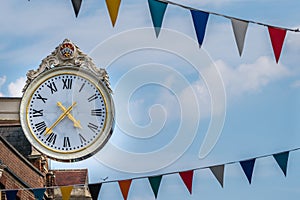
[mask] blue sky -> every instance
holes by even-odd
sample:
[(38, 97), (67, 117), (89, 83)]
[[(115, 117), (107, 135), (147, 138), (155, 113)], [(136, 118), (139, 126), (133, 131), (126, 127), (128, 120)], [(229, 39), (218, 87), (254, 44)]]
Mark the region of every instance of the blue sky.
[[(160, 37), (156, 40), (146, 1), (122, 1), (115, 28), (111, 25), (104, 1), (94, 0), (84, 1), (77, 19), (70, 1), (20, 1), (12, 0), (1, 4), (0, 36), (2, 39), (0, 45), (0, 96), (21, 96), (21, 91), (28, 70), (37, 68), (41, 61), (65, 38), (69, 38), (93, 58), (97, 66), (106, 68), (110, 76), (118, 115), (116, 130), (109, 143), (123, 152), (130, 152), (137, 155), (147, 153), (146, 160), (131, 160), (118, 154), (108, 155), (109, 151), (104, 151), (85, 161), (73, 164), (63, 164), (51, 161), (52, 168), (88, 168), (90, 183), (101, 182), (101, 178), (107, 177), (112, 180), (140, 177), (239, 161), (289, 150), (300, 146), (299, 106), (300, 72), (299, 67), (300, 33), (287, 32), (279, 64), (275, 62), (268, 33), (266, 27), (249, 24), (242, 57), (239, 56), (229, 19), (217, 16), (210, 15), (202, 48), (198, 48), (191, 17), (188, 10), (171, 5), (167, 8)], [(290, 152), (287, 177), (285, 178), (272, 157), (258, 158), (254, 170), (252, 183), (250, 186), (238, 163), (226, 165), (224, 187), (223, 189), (208, 169), (194, 171), (193, 194), (189, 195), (181, 180), (177, 174), (164, 176), (160, 188), (158, 199), (266, 199), (299, 199), (299, 179), (300, 151)], [(243, 19), (258, 21), (272, 25), (293, 28), (300, 28), (299, 2), (295, 0), (290, 1), (276, 0), (250, 0), (246, 1), (228, 0), (211, 1), (177, 0), (182, 4)], [(219, 116), (218, 109), (225, 112), (225, 121), (219, 140), (210, 153), (203, 159), (199, 159), (199, 149), (209, 128), (212, 117)], [(203, 74), (199, 76), (195, 64), (210, 66), (218, 71), (223, 83), (225, 99), (215, 101), (226, 103), (226, 111), (211, 103), (215, 88), (210, 85), (219, 81), (202, 67)], [(128, 199), (154, 199), (149, 185), (146, 179), (133, 180)], [(100, 195), (101, 199), (122, 199), (117, 183), (103, 184)], [(178, 138), (178, 129), (184, 124), (187, 135), (178, 148), (165, 151), (167, 146)], [(133, 89), (136, 83), (139, 87), (131, 91), (123, 90), (122, 86)], [(197, 56), (205, 61), (198, 64)], [(129, 116), (131, 124), (124, 120)], [(123, 110), (122, 103), (129, 108)], [(140, 75), (133, 74), (140, 69)], [(127, 95), (131, 95), (129, 99), (123, 99)], [(210, 113), (215, 108), (216, 115)], [(128, 52), (122, 54), (122, 48)], [(222, 89), (215, 94), (222, 94)], [(105, 162), (110, 160), (112, 165)], [(154, 153), (161, 152), (158, 156)]]

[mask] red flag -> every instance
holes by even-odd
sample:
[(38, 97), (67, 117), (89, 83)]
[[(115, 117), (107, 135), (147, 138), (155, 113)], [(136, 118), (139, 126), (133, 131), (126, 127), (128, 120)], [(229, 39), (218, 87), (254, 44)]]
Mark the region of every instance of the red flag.
[(130, 187), (132, 180), (121, 180), (123, 181), (118, 181), (119, 185), (120, 188), (123, 196), (124, 200), (127, 200), (127, 198)]
[(268, 26), (268, 29), (272, 45), (274, 53), (276, 60), (277, 64), (279, 59), (281, 52), (282, 48), (286, 34), (286, 30), (284, 29), (277, 28)]
[(180, 172), (179, 173), (179, 174), (181, 177), (186, 186), (190, 193), (191, 195), (192, 193), (192, 189), (193, 173), (195, 171), (191, 170), (190, 171)]

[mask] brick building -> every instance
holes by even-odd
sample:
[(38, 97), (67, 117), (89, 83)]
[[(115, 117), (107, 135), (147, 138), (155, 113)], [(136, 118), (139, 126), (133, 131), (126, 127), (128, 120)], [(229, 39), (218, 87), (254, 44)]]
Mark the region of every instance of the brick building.
[[(54, 186), (77, 185), (88, 185), (88, 173), (87, 169), (57, 170), (50, 170), (48, 166), (48, 160), (46, 156), (39, 153), (33, 148), (26, 138), (19, 123), (19, 108), (20, 98), (0, 98), (0, 190), (2, 189), (0, 196), (0, 200), (6, 199), (5, 194), (5, 190), (10, 189), (18, 189), (17, 199), (35, 200), (32, 190), (28, 190), (28, 188), (35, 188), (52, 187), (52, 188), (47, 189), (44, 195), (44, 199), (62, 199), (59, 187), (53, 187)], [(75, 187), (72, 191), (70, 199), (91, 199), (91, 195), (86, 187)]]

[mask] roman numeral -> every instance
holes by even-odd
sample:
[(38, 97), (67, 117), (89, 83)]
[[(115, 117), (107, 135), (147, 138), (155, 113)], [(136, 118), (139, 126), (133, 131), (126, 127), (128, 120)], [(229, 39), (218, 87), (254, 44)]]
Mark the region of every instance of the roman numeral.
[(63, 147), (70, 147), (71, 146), (70, 143), (69, 137), (64, 137), (64, 142)]
[(46, 141), (53, 144), (54, 145), (55, 144), (57, 135), (52, 132), (46, 139)]
[(71, 89), (72, 87), (72, 79), (70, 78), (66, 79), (62, 79), (63, 85), (63, 89)]
[(88, 126), (89, 129), (90, 127), (91, 131), (93, 131), (95, 134), (97, 132), (98, 126), (92, 123), (89, 123)]
[(43, 98), (39, 93), (38, 96), (35, 98), (42, 100), (45, 104), (47, 99), (48, 98)]
[(33, 117), (39, 117), (43, 116), (43, 110), (37, 110), (33, 109)]
[(80, 133), (79, 135), (81, 143), (82, 144), (86, 142), (86, 140)]
[(36, 130), (41, 134), (46, 130), (46, 125), (44, 121), (43, 121), (41, 122), (40, 122), (36, 124), (35, 125)]
[(102, 109), (94, 109), (96, 110), (91, 110), (91, 115), (94, 116), (102, 116), (103, 112)]
[(46, 84), (46, 86), (50, 89), (52, 94), (55, 92), (57, 92), (57, 90), (56, 86), (54, 82), (49, 83), (51, 84)]
[(79, 91), (80, 93), (85, 85), (85, 83), (83, 83), (80, 88)]
[(95, 94), (93, 95), (92, 96), (88, 98), (88, 102), (90, 102), (98, 98), (99, 97)]

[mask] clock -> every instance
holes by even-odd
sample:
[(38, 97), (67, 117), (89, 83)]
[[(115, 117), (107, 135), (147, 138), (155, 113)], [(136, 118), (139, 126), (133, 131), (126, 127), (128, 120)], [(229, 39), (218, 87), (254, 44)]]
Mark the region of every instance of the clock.
[(112, 134), (114, 110), (113, 103), (109, 93), (101, 81), (91, 73), (85, 70), (74, 67), (57, 67), (46, 72), (31, 83), (24, 94), (22, 100), (20, 110), (26, 110), (20, 117), (21, 124), (28, 139), (38, 150), (52, 158), (59, 160), (77, 160), (83, 159), (92, 155), (102, 148)]
[[(20, 105), (20, 122), (25, 135), (29, 141), (37, 150), (51, 158), (57, 160), (70, 162), (85, 159), (97, 153), (107, 142), (112, 134), (114, 125), (114, 105), (110, 90), (102, 79), (90, 70), (79, 66), (71, 66), (67, 65), (54, 67), (43, 71), (26, 86)], [(66, 55), (67, 50), (61, 49), (62, 55)]]

